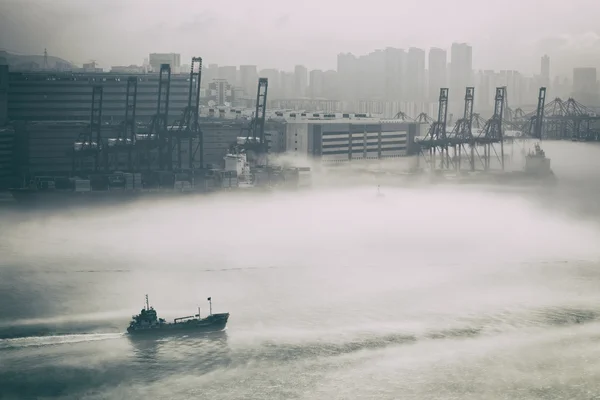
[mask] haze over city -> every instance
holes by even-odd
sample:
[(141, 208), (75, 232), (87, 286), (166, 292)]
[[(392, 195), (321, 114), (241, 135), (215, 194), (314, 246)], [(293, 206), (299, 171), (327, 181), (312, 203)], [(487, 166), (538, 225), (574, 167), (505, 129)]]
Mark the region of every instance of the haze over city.
[(591, 400), (600, 394), (600, 86), (597, 72), (600, 67), (600, 0), (547, 1), (531, 0), (445, 0), (342, 2), (135, 0), (0, 0), (0, 361), (0, 398), (14, 399), (254, 400), (539, 399)]
[(538, 72), (539, 57), (547, 53), (553, 60), (552, 73), (570, 77), (572, 68), (578, 66), (600, 66), (600, 39), (596, 18), (600, 13), (600, 3), (594, 0), (548, 1), (542, 4), (534, 0), (507, 0), (500, 3), (465, 0), (438, 2), (431, 0), (401, 2), (379, 0), (342, 7), (339, 3), (308, 0), (301, 3), (267, 0), (256, 5), (236, 0), (225, 5), (215, 2), (196, 2), (180, 0), (169, 2), (151, 1), (3, 0), (0, 6), (0, 49), (23, 54), (42, 54), (45, 47), (51, 54), (79, 64), (94, 60), (103, 66), (137, 64), (151, 52), (177, 52), (185, 59), (201, 53), (206, 62), (224, 65), (254, 64), (261, 68), (277, 68), (291, 71), (296, 64), (306, 65), (310, 69), (335, 69), (337, 53), (350, 52), (359, 55), (387, 47), (439, 47), (449, 49), (452, 42), (466, 42), (475, 48), (473, 62), (474, 69), (518, 70), (526, 75)]

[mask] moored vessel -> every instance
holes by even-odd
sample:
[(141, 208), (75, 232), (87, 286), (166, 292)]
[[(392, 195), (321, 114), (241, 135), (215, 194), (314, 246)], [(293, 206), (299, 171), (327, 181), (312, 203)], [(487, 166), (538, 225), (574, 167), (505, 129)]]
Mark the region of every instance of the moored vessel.
[(196, 315), (175, 318), (173, 323), (166, 322), (166, 320), (158, 317), (155, 309), (149, 306), (148, 297), (146, 294), (146, 304), (139, 314), (133, 316), (127, 331), (129, 335), (161, 335), (183, 333), (206, 333), (223, 331), (226, 327), (230, 313), (212, 313), (212, 297), (208, 298), (210, 309), (209, 315), (203, 318), (200, 315), (200, 308)]

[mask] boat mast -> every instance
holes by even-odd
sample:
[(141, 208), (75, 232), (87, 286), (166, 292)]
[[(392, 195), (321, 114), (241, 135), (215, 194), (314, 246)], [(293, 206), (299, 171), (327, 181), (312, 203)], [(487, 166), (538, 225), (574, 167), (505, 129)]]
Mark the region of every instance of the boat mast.
[(149, 303), (148, 296), (146, 293), (145, 297), (146, 305), (146, 309), (147, 311), (151, 308), (149, 308)]
[(207, 297), (209, 298), (207, 300), (209, 301), (210, 313), (209, 315), (212, 315), (212, 302), (211, 297)]

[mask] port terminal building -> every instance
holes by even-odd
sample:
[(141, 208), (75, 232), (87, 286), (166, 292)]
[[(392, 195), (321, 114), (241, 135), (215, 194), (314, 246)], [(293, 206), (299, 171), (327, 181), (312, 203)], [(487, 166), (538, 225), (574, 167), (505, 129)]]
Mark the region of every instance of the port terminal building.
[(428, 126), (420, 123), (374, 118), (370, 118), (363, 114), (327, 114), (322, 116), (304, 117), (293, 113), (286, 117), (282, 128), (278, 131), (267, 131), (266, 136), (272, 153), (284, 153), (298, 157), (309, 157), (322, 163), (339, 163), (363, 160), (378, 160), (402, 157), (416, 154), (418, 150), (415, 144), (415, 138), (426, 134)]
[[(70, 150), (80, 134), (88, 131), (92, 104), (92, 87), (99, 84), (103, 86), (102, 115), (102, 138), (107, 141), (116, 138), (125, 114), (125, 100), (128, 75), (117, 73), (10, 72), (6, 66), (0, 66), (0, 123), (10, 121), (10, 126), (0, 129), (0, 181), (9, 182), (24, 176), (46, 174), (68, 175), (72, 168)], [(414, 153), (414, 138), (424, 134), (425, 125), (409, 122), (371, 118), (364, 114), (308, 114), (301, 112), (278, 113), (271, 111), (265, 127), (265, 135), (271, 153), (286, 153), (301, 157), (314, 157), (325, 163), (338, 163), (364, 159), (385, 159), (405, 156)], [(183, 168), (221, 167), (228, 149), (248, 126), (253, 110), (219, 106), (203, 105), (200, 110), (200, 123), (203, 134), (203, 152), (204, 166), (183, 164)], [(137, 133), (143, 134), (156, 110), (159, 74), (145, 74), (138, 77), (136, 113)], [(172, 126), (180, 119), (186, 106), (189, 87), (189, 75), (175, 74), (171, 77), (168, 124)], [(205, 99), (206, 94), (203, 90), (200, 97)], [(187, 152), (187, 146), (183, 146), (183, 152)]]

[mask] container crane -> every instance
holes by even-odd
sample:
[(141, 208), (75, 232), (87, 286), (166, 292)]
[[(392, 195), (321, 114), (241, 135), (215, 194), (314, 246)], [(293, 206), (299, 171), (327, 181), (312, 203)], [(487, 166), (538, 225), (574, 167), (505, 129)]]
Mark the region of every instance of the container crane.
[[(202, 67), (202, 57), (192, 57), (189, 81), (188, 103), (183, 112), (182, 117), (179, 121), (175, 123), (175, 127), (170, 132), (170, 137), (174, 136), (176, 141), (175, 147), (170, 147), (172, 152), (176, 152), (176, 159), (169, 164), (171, 168), (175, 168), (181, 170), (183, 166), (182, 154), (182, 140), (186, 140), (188, 145), (188, 167), (190, 170), (195, 168), (196, 160), (196, 155), (198, 155), (198, 167), (203, 168), (204, 164), (203, 133), (200, 128), (199, 121), (200, 94)], [(198, 140), (194, 149), (194, 139)]]
[(106, 170), (120, 170), (122, 166), (121, 161), (122, 161), (121, 154), (127, 154), (126, 169), (130, 171), (134, 170), (132, 157), (136, 136), (136, 114), (137, 94), (138, 78), (135, 76), (130, 76), (127, 80), (126, 94), (125, 99), (125, 117), (118, 128), (118, 133), (116, 138), (108, 139), (106, 151)]
[(98, 170), (100, 153), (103, 149), (101, 132), (102, 120), (103, 92), (103, 87), (100, 85), (94, 85), (92, 88), (92, 103), (89, 129), (81, 133), (75, 142), (71, 150), (72, 160), (72, 172), (74, 175), (78, 173), (87, 173)]

